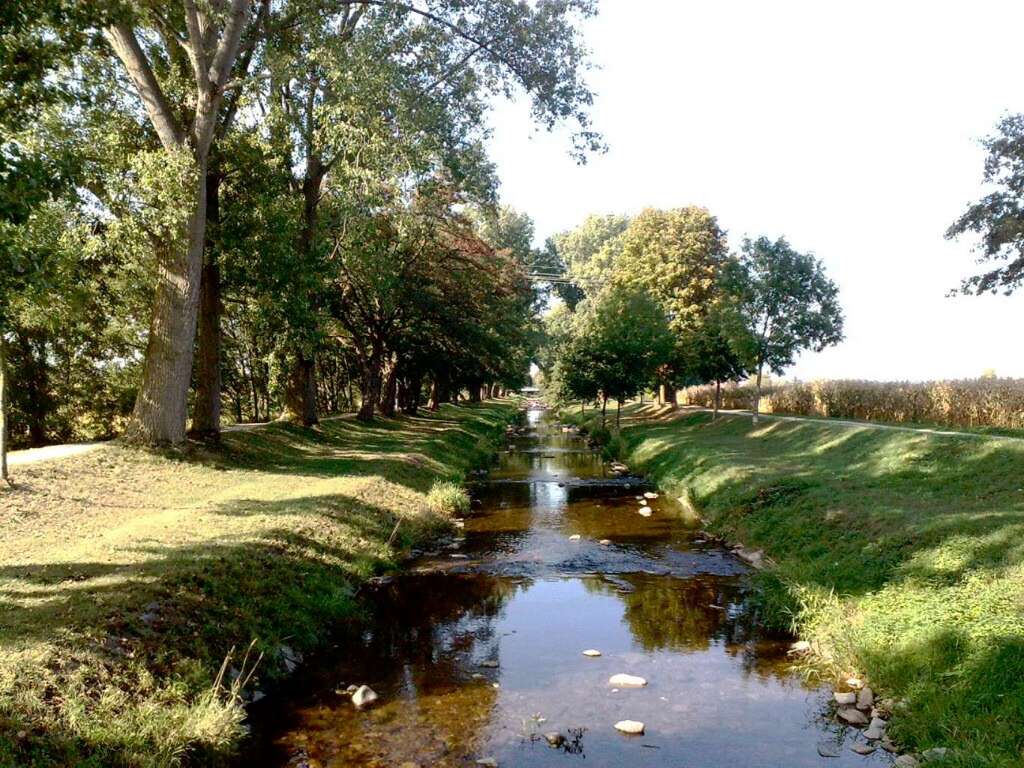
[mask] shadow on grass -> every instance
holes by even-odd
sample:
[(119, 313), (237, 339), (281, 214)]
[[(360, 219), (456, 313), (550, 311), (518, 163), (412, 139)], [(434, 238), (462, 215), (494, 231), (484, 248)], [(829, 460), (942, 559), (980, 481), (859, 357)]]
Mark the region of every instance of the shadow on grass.
[(494, 437), (498, 434), (512, 411), (512, 405), (507, 403), (499, 408), (492, 404), (445, 406), (438, 412), (423, 412), (417, 416), (401, 416), (391, 419), (377, 418), (369, 424), (348, 416), (329, 419), (312, 428), (284, 422), (273, 423), (257, 429), (224, 433), (222, 445), (216, 450), (201, 444), (195, 444), (184, 460), (223, 470), (237, 469), (283, 473), (325, 478), (339, 475), (364, 476), (380, 475), (418, 491), (427, 490), (434, 478), (425, 476), (424, 469), (451, 475), (453, 467), (468, 467), (480, 462), (490, 453)]

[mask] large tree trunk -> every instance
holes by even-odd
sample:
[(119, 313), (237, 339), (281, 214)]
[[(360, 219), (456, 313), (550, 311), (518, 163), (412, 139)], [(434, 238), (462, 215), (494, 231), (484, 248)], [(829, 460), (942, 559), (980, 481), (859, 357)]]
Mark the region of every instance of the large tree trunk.
[(317, 389), (315, 360), (299, 352), (296, 357), (284, 389), (283, 398), (283, 409), (280, 419), (297, 423), (307, 426), (312, 426), (318, 423), (316, 408), (316, 395)]
[(187, 400), (193, 357), (206, 219), (206, 161), (205, 156), (198, 161), (198, 171), (187, 229), (186, 245), (173, 244), (159, 261), (158, 275), (141, 384), (126, 435), (129, 440), (151, 444), (176, 444), (184, 441), (187, 411)]
[(357, 417), (360, 421), (372, 421), (381, 394), (383, 373), (382, 372), (382, 364), (383, 354), (375, 351), (369, 358), (363, 361), (360, 379), (360, 388), (361, 402)]
[(606, 428), (606, 410), (608, 398), (605, 393), (602, 397), (602, 406), (601, 410), (602, 420), (602, 428)]
[(219, 195), (221, 179), (218, 169), (211, 169), (206, 176), (206, 188), (207, 234), (200, 289), (196, 375), (196, 387), (191, 430), (192, 437), (209, 440), (218, 440), (220, 436), (221, 420), (221, 390), (222, 382), (221, 359), (221, 315), (222, 311), (220, 270), (217, 261), (217, 231), (220, 220)]
[(468, 399), (470, 403), (477, 403), (481, 402), (481, 394), (483, 383), (477, 379), (471, 379), (468, 383), (467, 390), (468, 388)]
[(10, 484), (7, 460), (8, 442), (7, 411), (8, 403), (7, 399), (5, 342), (0, 334), (0, 481)]
[(398, 363), (392, 355), (386, 361), (382, 375), (382, 385), (378, 407), (381, 414), (388, 418), (394, 417), (396, 413), (396, 407), (398, 376)]

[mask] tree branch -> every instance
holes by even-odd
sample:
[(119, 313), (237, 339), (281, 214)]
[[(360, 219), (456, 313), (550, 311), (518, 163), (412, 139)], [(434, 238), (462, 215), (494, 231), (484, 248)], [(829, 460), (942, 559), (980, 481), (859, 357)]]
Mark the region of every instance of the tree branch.
[(168, 150), (180, 148), (185, 142), (185, 134), (175, 118), (171, 106), (163, 92), (141, 47), (131, 26), (126, 22), (121, 22), (104, 30), (104, 36), (125, 67), (136, 87), (163, 146)]

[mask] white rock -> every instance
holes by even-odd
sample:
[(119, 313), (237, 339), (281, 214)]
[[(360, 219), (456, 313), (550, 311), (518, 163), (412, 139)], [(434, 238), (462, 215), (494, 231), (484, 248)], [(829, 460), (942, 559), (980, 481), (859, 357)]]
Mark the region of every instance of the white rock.
[(639, 514), (644, 517), (652, 517), (652, 512), (649, 508), (643, 507), (638, 510)]
[(851, 751), (864, 756), (872, 754), (876, 751), (877, 747), (871, 744), (857, 742), (850, 746)]
[(572, 541), (578, 541), (582, 538), (580, 534), (574, 534), (569, 536), (569, 540)]
[(644, 725), (642, 722), (630, 720), (623, 720), (616, 723), (614, 727), (620, 732), (628, 734), (640, 735), (644, 734)]
[(647, 686), (647, 681), (642, 677), (621, 673), (612, 675), (608, 682), (609, 685), (621, 688), (635, 688)]
[(641, 497), (640, 502), (641, 506), (647, 506), (648, 503), (646, 499), (642, 498)]
[(599, 657), (602, 655), (600, 651), (595, 649), (587, 649), (582, 652), (583, 655), (589, 657)]
[(856, 704), (857, 708), (863, 710), (867, 710), (871, 709), (874, 703), (874, 695), (872, 689), (869, 687), (865, 686), (857, 693)]
[(476, 765), (481, 766), (485, 768), (497, 768), (498, 764), (496, 759), (492, 757), (487, 757), (476, 760)]
[(838, 712), (838, 717), (842, 720), (851, 725), (858, 726), (864, 726), (868, 725), (869, 721), (866, 715), (853, 707), (842, 708)]
[(944, 747), (936, 747), (925, 750), (921, 755), (922, 760), (927, 762), (943, 760), (947, 755), (948, 749)]
[(863, 682), (860, 678), (852, 677), (846, 680), (847, 685), (853, 688), (858, 689), (863, 686)]
[(657, 493), (648, 491), (643, 494), (646, 499), (656, 499), (660, 496)]
[(500, 663), (496, 660), (486, 660), (479, 662), (478, 666), (485, 668), (498, 668)]
[(793, 643), (790, 647), (790, 652), (795, 654), (806, 653), (811, 650), (811, 645), (809, 641), (805, 640), (801, 640)]
[(598, 543), (600, 544), (598, 545), (606, 546), (611, 544), (611, 541), (608, 539), (601, 539)]
[(361, 685), (352, 695), (352, 701), (353, 705), (360, 709), (370, 705), (377, 701), (379, 697), (368, 685)]
[(841, 692), (837, 691), (833, 693), (833, 697), (836, 703), (844, 706), (853, 705), (856, 700), (856, 694), (852, 692)]

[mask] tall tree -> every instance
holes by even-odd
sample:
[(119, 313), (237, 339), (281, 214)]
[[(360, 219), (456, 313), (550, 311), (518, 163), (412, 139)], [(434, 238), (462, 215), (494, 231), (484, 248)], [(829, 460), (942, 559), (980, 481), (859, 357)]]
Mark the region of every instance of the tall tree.
[[(132, 5), (131, 13), (103, 30), (111, 49), (126, 70), (165, 153), (167, 167), (178, 175), (181, 208), (168, 218), (170, 224), (160, 258), (142, 380), (128, 433), (131, 438), (148, 443), (178, 443), (185, 437), (187, 399), (192, 367), (202, 263), (206, 237), (208, 161), (225, 92), (236, 86), (231, 79), (243, 39), (253, 22), (253, 0), (213, 0), (207, 4), (184, 0), (179, 7), (150, 2)], [(248, 38), (254, 45), (257, 36), (251, 33)]]
[(658, 366), (664, 362), (672, 347), (672, 338), (667, 317), (662, 306), (643, 289), (635, 287), (609, 286), (588, 301), (580, 315), (577, 326), (578, 342), (586, 351), (586, 358), (575, 362), (588, 367), (587, 376), (595, 382), (605, 403), (611, 398), (617, 402), (616, 422), (618, 426), (622, 403), (639, 392), (650, 380)]
[(961, 286), (961, 292), (974, 294), (1002, 292), (1010, 294), (1024, 282), (1024, 114), (1006, 115), (998, 125), (996, 134), (985, 139), (983, 144), (989, 155), (985, 158), (983, 181), (997, 188), (972, 206), (946, 231), (946, 237), (951, 239), (970, 233), (978, 236), (979, 263), (995, 263), (999, 265), (964, 280)]
[(755, 240), (745, 239), (739, 258), (730, 262), (725, 278), (735, 302), (734, 310), (730, 315), (734, 321), (732, 336), (738, 355), (757, 376), (752, 420), (758, 420), (763, 372), (765, 368), (780, 375), (793, 363), (798, 352), (805, 350), (820, 351), (843, 340), (843, 315), (838, 300), (838, 288), (826, 275), (822, 264), (814, 255), (796, 252), (783, 237), (774, 242), (763, 236)]
[(701, 377), (697, 369), (696, 340), (701, 334), (717, 290), (717, 281), (727, 254), (725, 235), (714, 216), (705, 208), (693, 206), (668, 210), (647, 209), (637, 216), (621, 236), (613, 274), (613, 283), (642, 288), (658, 301), (668, 317), (675, 341), (673, 353), (658, 373), (665, 400), (674, 405), (678, 388), (696, 382)]

